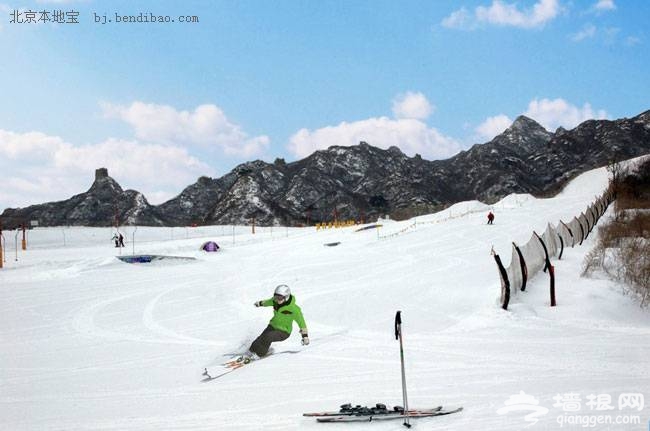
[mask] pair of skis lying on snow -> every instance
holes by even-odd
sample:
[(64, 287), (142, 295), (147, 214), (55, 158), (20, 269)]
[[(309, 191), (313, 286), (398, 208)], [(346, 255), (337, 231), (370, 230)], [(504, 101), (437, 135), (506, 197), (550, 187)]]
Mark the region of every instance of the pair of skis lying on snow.
[(452, 410), (445, 410), (440, 406), (430, 409), (409, 409), (406, 414), (402, 407), (396, 406), (392, 410), (387, 408), (382, 404), (377, 404), (376, 407), (360, 407), (362, 406), (351, 407), (350, 404), (344, 404), (338, 412), (333, 411), (329, 412), (324, 412), (304, 413), (303, 416), (312, 417), (316, 417), (317, 422), (368, 422), (382, 420), (386, 420), (410, 418), (420, 418), (446, 415), (463, 411), (462, 407)]
[[(407, 415), (402, 407), (397, 406), (392, 409), (388, 409), (384, 404), (377, 404), (373, 407), (352, 406), (351, 404), (343, 404), (339, 411), (329, 411), (308, 413), (304, 413), (303, 416), (310, 417), (315, 417), (318, 422), (365, 422), (406, 418), (418, 418), (440, 416), (459, 412), (463, 410), (462, 407), (452, 410), (444, 410), (442, 406), (429, 409), (409, 409)], [(221, 364), (221, 368), (210, 371), (206, 368), (203, 374), (204, 377), (203, 382), (211, 381), (224, 376), (256, 361), (245, 361), (243, 357), (239, 356)], [(300, 351), (282, 351), (274, 353), (274, 355), (280, 354), (297, 353)], [(259, 361), (272, 355), (268, 355), (257, 360)]]

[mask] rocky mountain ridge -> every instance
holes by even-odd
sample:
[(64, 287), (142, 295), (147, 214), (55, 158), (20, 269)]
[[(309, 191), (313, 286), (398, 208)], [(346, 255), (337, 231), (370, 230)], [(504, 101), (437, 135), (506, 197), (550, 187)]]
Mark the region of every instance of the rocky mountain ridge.
[(635, 117), (616, 120), (588, 120), (571, 130), (560, 128), (552, 133), (525, 115), (518, 117), (509, 128), (489, 142), (475, 145), (446, 160), (426, 161), (419, 156), (407, 157), (396, 146), (383, 151), (364, 142), (351, 147), (333, 146), (290, 164), (279, 158), (273, 164), (258, 160), (242, 164), (220, 178), (201, 177), (174, 198), (160, 205), (150, 205), (142, 194), (133, 190), (124, 190), (102, 169), (97, 169), (95, 181), (88, 191), (64, 201), (35, 205), (22, 209), (6, 209), (0, 217), (2, 224), (8, 228), (37, 219), (40, 226), (69, 225), (106, 226), (117, 224), (172, 226), (199, 224), (247, 224), (254, 218), (257, 225), (300, 225), (335, 219), (373, 219), (380, 215), (407, 216), (434, 211), (456, 202), (475, 199), (491, 203), (511, 193), (547, 194), (557, 190), (571, 178), (584, 171), (605, 165), (613, 159), (621, 160), (650, 153), (650, 110)]

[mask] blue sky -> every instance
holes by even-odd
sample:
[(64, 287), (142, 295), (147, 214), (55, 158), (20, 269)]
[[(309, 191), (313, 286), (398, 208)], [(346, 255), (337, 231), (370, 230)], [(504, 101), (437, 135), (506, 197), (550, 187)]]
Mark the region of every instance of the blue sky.
[[(417, 153), (430, 160), (446, 158), (472, 145), (489, 141), (523, 113), (550, 129), (571, 128), (587, 119), (630, 117), (650, 109), (649, 36), (650, 2), (643, 0), (533, 0), (383, 1), (379, 0), (265, 1), (21, 1), (0, 0), (0, 171), (4, 180), (0, 192), (0, 209), (64, 199), (88, 189), (97, 167), (104, 167), (124, 187), (142, 191), (151, 203), (163, 203), (202, 175), (220, 177), (240, 163), (254, 159), (295, 161), (329, 145), (353, 145), (363, 140), (384, 149), (394, 144), (411, 157)], [(48, 12), (50, 20), (56, 11), (80, 23), (27, 23), (28, 12)], [(115, 23), (115, 15), (140, 17), (169, 16), (169, 23)], [(179, 23), (179, 16), (198, 16), (198, 23)]]

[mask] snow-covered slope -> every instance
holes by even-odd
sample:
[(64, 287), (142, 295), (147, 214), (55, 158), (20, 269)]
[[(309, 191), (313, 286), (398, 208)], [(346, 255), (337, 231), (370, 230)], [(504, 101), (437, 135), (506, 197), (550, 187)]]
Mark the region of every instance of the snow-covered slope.
[[(336, 409), (343, 402), (401, 404), (399, 344), (394, 340), (393, 321), (396, 310), (402, 311), (409, 404), (414, 407), (465, 406), (464, 413), (414, 422), (417, 428), (431, 430), (519, 430), (532, 423), (523, 420), (529, 410), (498, 414), (512, 394), (529, 393), (548, 411), (532, 429), (559, 429), (559, 419), (579, 415), (640, 416), (641, 425), (596, 426), (592, 429), (647, 429), (648, 409), (619, 411), (618, 396), (629, 393), (650, 394), (650, 315), (640, 310), (609, 281), (580, 279), (581, 261), (596, 237), (592, 234), (582, 247), (568, 250), (556, 265), (558, 307), (549, 308), (547, 279), (543, 273), (530, 283), (527, 292), (515, 296), (508, 312), (499, 309), (499, 278), (490, 249), (509, 255), (510, 241), (526, 241), (533, 230), (543, 231), (547, 223), (568, 220), (583, 211), (606, 187), (607, 174), (602, 168), (577, 177), (557, 198), (540, 200), (527, 195), (511, 196), (489, 208), (477, 201), (460, 204), (439, 213), (404, 222), (383, 222), (380, 230), (259, 228), (254, 236), (249, 228), (209, 227), (190, 229), (150, 228), (126, 229), (126, 249), (113, 249), (108, 228), (44, 229), (30, 230), (28, 251), (14, 251), (14, 232), (6, 232), (6, 264), (0, 271), (0, 429), (15, 430), (258, 430), (342, 428), (301, 417), (301, 412)], [(312, 344), (302, 348), (297, 330), (286, 342), (275, 345), (276, 352), (299, 349), (300, 353), (273, 356), (214, 381), (202, 383), (201, 371), (224, 361), (229, 353), (244, 351), (271, 318), (270, 308), (254, 308), (253, 302), (268, 297), (279, 282), (290, 285), (306, 317)], [(113, 257), (121, 251), (195, 257), (196, 261), (165, 261), (139, 265), (124, 264)], [(580, 394), (582, 404), (579, 412), (566, 413), (553, 397), (570, 393)], [(596, 412), (587, 406), (588, 395), (611, 395), (613, 410)], [(210, 255), (197, 251), (203, 240), (216, 240), (223, 249)], [(353, 426), (377, 430), (398, 429), (399, 424), (376, 423)], [(484, 224), (488, 208), (497, 214), (494, 226)], [(340, 242), (336, 247), (323, 247), (323, 243)]]

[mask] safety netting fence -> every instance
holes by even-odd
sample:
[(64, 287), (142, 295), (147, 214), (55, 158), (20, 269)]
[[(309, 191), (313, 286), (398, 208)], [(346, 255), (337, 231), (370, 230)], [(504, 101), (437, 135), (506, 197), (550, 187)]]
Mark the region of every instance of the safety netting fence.
[(512, 241), (510, 265), (505, 267), (499, 255), (493, 252), (494, 258), (497, 264), (501, 281), (501, 296), (500, 301), (502, 309), (507, 309), (512, 296), (517, 294), (517, 292), (526, 290), (528, 281), (540, 272), (548, 273), (549, 277), (550, 305), (556, 306), (554, 266), (550, 263), (552, 259), (561, 259), (565, 249), (582, 245), (592, 231), (597, 222), (603, 215), (614, 198), (611, 193), (607, 192), (598, 198), (583, 212), (567, 222), (561, 220), (555, 225), (548, 223), (545, 231), (541, 234), (533, 231), (528, 241), (524, 244), (518, 244)]

